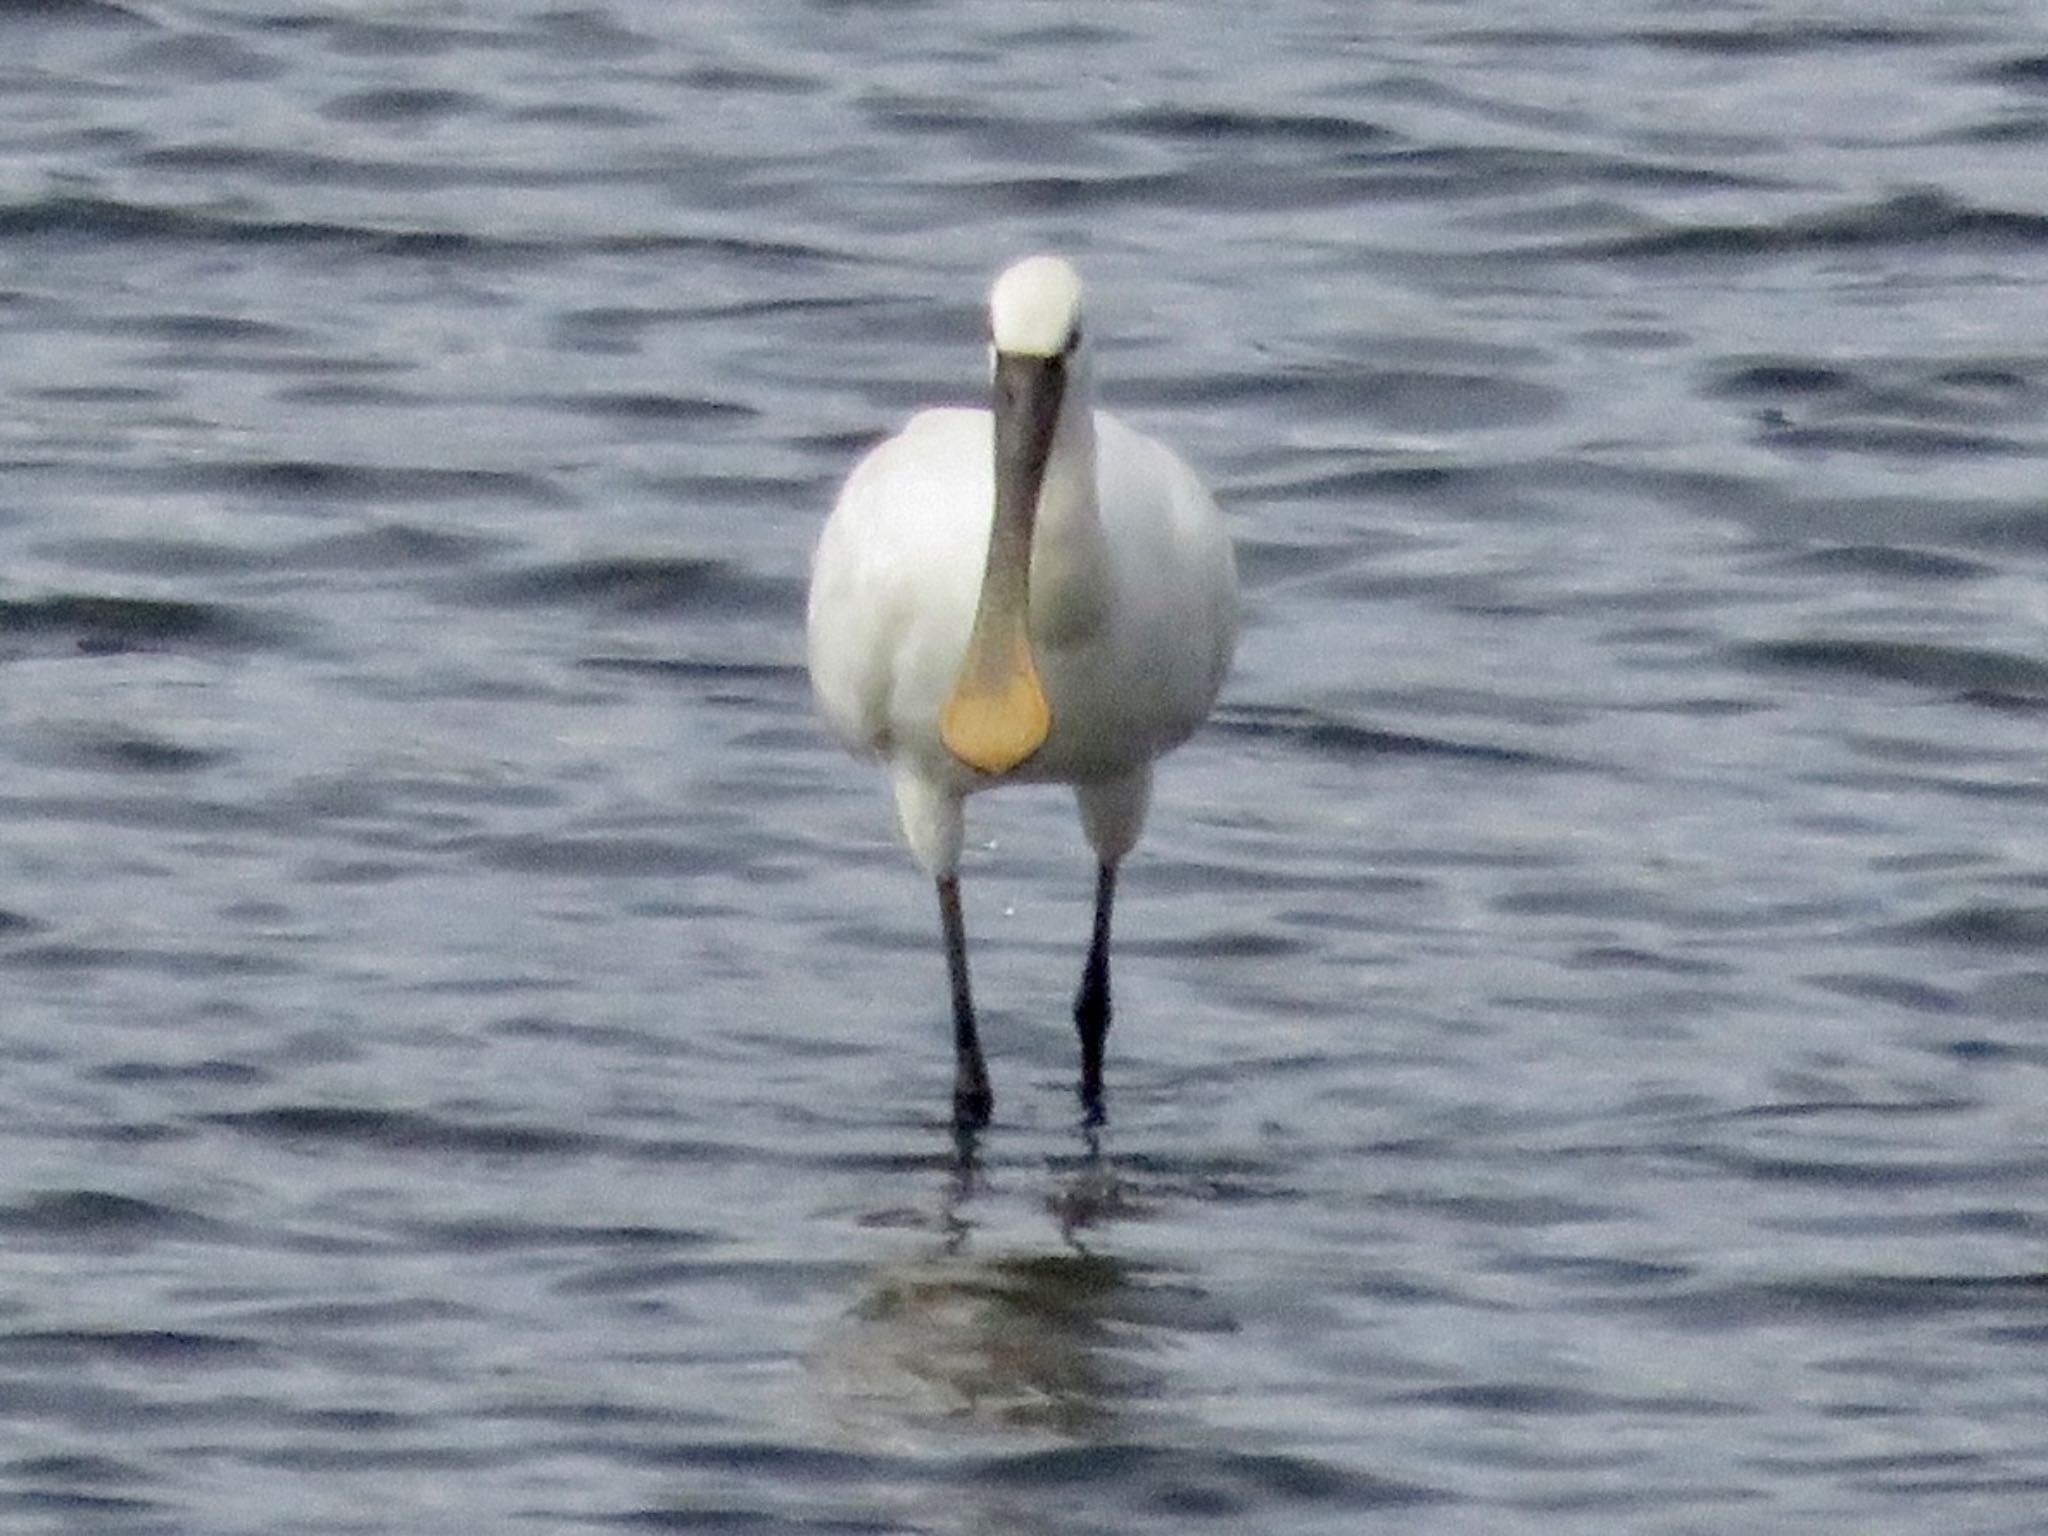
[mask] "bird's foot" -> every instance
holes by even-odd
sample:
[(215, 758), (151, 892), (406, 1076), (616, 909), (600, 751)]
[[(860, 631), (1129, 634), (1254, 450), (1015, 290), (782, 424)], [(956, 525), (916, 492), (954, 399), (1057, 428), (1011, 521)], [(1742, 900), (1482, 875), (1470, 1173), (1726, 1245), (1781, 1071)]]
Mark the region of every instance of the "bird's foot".
[(1103, 1066), (1111, 1013), (1106, 971), (1092, 965), (1085, 976), (1074, 1005), (1074, 1018), (1081, 1049), (1081, 1074), (1078, 1090), (1084, 1111), (1084, 1123), (1090, 1126), (1100, 1125), (1104, 1119)]
[(953, 1097), (955, 1127), (964, 1130), (978, 1130), (986, 1127), (991, 1119), (993, 1107), (993, 1093), (984, 1068), (978, 1060), (971, 1063), (963, 1062), (957, 1071)]
[(1095, 1129), (1105, 1124), (1107, 1119), (1105, 1099), (1099, 1079), (1091, 1084), (1085, 1077), (1078, 1086), (1078, 1092), (1083, 1112), (1082, 1124), (1084, 1128)]

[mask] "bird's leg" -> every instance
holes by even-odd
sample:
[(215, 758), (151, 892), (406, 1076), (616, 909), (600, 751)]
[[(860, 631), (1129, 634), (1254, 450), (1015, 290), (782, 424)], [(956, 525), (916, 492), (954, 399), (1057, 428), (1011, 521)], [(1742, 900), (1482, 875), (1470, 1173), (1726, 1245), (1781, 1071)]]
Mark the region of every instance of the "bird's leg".
[(1080, 1093), (1092, 1122), (1102, 1116), (1102, 1073), (1104, 1046), (1111, 1019), (1109, 956), (1111, 921), (1117, 866), (1107, 860), (1099, 865), (1091, 942), (1075, 1004), (1074, 1017), (1081, 1044), (1082, 1066)]
[(954, 1107), (956, 1126), (972, 1129), (986, 1125), (992, 1112), (993, 1097), (979, 1041), (970, 987), (964, 926), (957, 875), (938, 876), (937, 889), (951, 986), (956, 1056)]

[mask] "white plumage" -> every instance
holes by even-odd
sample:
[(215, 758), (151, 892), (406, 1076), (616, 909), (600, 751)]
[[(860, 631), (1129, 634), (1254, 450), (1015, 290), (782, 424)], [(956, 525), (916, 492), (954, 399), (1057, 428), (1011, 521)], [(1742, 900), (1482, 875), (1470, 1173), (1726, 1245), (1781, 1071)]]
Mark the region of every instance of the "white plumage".
[(1035, 256), (1006, 270), (991, 293), (994, 409), (927, 409), (867, 455), (849, 476), (815, 551), (808, 612), (809, 666), (821, 712), (850, 748), (890, 766), (903, 835), (938, 887), (952, 977), (958, 1063), (955, 1110), (964, 1124), (985, 1121), (991, 1101), (973, 1019), (957, 885), (965, 797), (1003, 782), (1072, 783), (1099, 868), (1096, 931), (1075, 1012), (1083, 1043), (1083, 1097), (1099, 1113), (1101, 1049), (1109, 1018), (1108, 931), (1116, 868), (1143, 828), (1153, 759), (1189, 737), (1207, 715), (1230, 663), (1236, 635), (1234, 563), (1216, 505), (1188, 467), (1166, 447), (1094, 407), (1075, 272), (1063, 260)]

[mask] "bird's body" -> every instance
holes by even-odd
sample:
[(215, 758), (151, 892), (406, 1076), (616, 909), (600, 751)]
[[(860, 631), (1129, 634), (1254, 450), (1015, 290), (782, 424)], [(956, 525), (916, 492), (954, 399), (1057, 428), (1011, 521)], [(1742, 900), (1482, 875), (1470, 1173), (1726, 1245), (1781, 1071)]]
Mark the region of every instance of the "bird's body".
[(991, 303), (997, 362), (995, 409), (927, 409), (865, 457), (847, 480), (815, 552), (808, 613), (809, 669), (823, 715), (851, 749), (889, 764), (905, 839), (941, 891), (961, 1059), (955, 1101), (964, 1120), (986, 1118), (988, 1094), (968, 993), (957, 880), (966, 796), (1007, 782), (1071, 783), (1099, 866), (1097, 931), (1076, 1012), (1084, 1047), (1083, 1093), (1099, 1099), (1101, 1038), (1108, 1024), (1108, 920), (1115, 870), (1142, 830), (1154, 759), (1191, 735), (1211, 708), (1235, 647), (1235, 575), (1230, 543), (1214, 504), (1191, 470), (1167, 448), (1094, 407), (1086, 359), (1079, 346), (1079, 286), (1064, 262), (1035, 257), (1005, 272)]
[[(991, 420), (986, 410), (942, 409), (923, 412), (865, 459), (850, 478), (818, 547), (810, 617), (811, 673), (822, 712), (850, 749), (880, 757), (954, 804), (976, 791), (1011, 782), (1106, 783), (1148, 768), (1153, 758), (1189, 737), (1206, 715), (1228, 665), (1233, 627), (1228, 546), (1207, 496), (1185, 465), (1158, 444), (1102, 412), (1094, 418), (1098, 504), (1127, 515), (1106, 515), (1074, 541), (1098, 546), (1062, 558), (1060, 519), (1042, 508), (1031, 561), (1030, 627), (1051, 710), (1051, 730), (1034, 755), (999, 776), (980, 772), (951, 755), (940, 738), (938, 719), (961, 669), (974, 621), (989, 536), (988, 518), (970, 510), (992, 503)], [(917, 855), (933, 875), (958, 864), (958, 829), (905, 830)]]

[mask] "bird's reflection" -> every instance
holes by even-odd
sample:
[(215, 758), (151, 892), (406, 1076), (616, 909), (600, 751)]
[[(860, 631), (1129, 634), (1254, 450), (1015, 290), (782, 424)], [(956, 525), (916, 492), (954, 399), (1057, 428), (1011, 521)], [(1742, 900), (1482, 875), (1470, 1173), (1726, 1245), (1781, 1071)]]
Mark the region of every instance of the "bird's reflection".
[[(947, 1430), (1070, 1440), (1102, 1438), (1156, 1397), (1163, 1378), (1157, 1359), (1163, 1336), (1182, 1328), (1209, 1328), (1210, 1305), (1183, 1275), (1108, 1251), (1107, 1234), (1115, 1224), (1148, 1215), (1148, 1204), (1118, 1173), (1095, 1129), (1086, 1129), (1080, 1152), (1055, 1160), (1049, 1173), (1008, 1165), (993, 1175), (985, 1164), (980, 1133), (960, 1130), (928, 1224), (937, 1240), (876, 1270), (822, 1353), (835, 1419), (862, 1439)], [(1014, 1185), (1035, 1182), (1052, 1227), (1026, 1208), (1040, 1235), (1022, 1241), (994, 1230), (1020, 1214)]]

